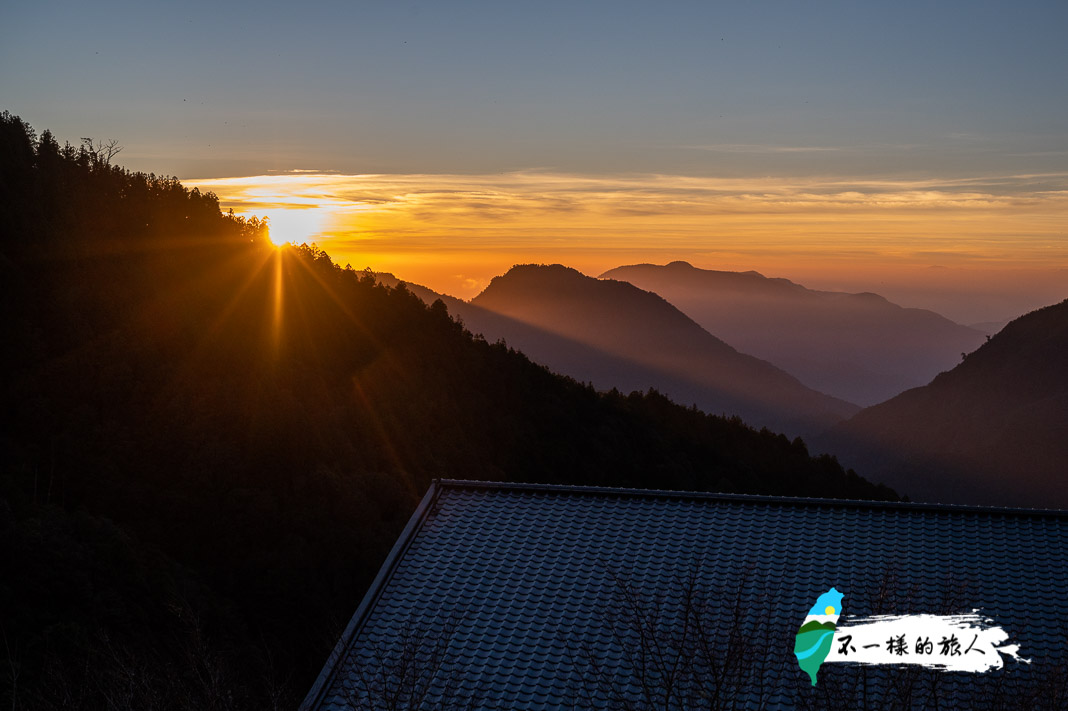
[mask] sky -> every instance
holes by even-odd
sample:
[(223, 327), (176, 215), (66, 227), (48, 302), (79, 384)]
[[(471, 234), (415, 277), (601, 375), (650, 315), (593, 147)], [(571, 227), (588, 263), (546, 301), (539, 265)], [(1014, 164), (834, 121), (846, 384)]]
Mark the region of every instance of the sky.
[(933, 308), (963, 323), (1001, 320), (1068, 297), (1068, 47), (1068, 2), (565, 2), (352, 2), (258, 3), (41, 2), (0, 9), (0, 107), (72, 143), (84, 136), (120, 141), (120, 164), (210, 189), (239, 214), (269, 216), (276, 240), (315, 241), (340, 263), (380, 270), (466, 299), (516, 262), (562, 262), (593, 275), (622, 264), (684, 259), (704, 268), (756, 270), (819, 288), (878, 292), (904, 305)]

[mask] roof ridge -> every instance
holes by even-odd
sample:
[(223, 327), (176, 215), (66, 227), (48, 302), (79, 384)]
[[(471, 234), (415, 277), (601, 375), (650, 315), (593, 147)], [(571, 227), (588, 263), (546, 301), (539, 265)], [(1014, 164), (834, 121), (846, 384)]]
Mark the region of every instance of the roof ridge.
[(890, 509), (915, 510), (954, 513), (974, 513), (1037, 517), (1068, 518), (1068, 510), (1019, 507), (1007, 507), (903, 501), (888, 501), (857, 499), (840, 499), (820, 497), (785, 496), (684, 490), (650, 489), (619, 487), (449, 479), (433, 479), (441, 488), (513, 490), (563, 494), (626, 496), (638, 498), (665, 498), (735, 502), (772, 503), (792, 505), (849, 508)]

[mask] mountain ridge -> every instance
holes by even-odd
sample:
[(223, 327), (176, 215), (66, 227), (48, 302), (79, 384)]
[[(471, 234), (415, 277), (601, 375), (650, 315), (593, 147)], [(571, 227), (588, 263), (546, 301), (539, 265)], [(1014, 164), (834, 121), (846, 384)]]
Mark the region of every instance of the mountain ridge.
[(603, 278), (625, 280), (660, 294), (708, 330), (743, 351), (766, 360), (794, 375), (811, 388), (863, 405), (879, 403), (909, 388), (921, 385), (956, 362), (961, 352), (971, 352), (983, 342), (986, 334), (955, 323), (930, 310), (902, 307), (873, 292), (851, 293), (813, 290), (784, 278), (768, 278), (756, 271), (736, 272), (700, 269), (680, 260), (664, 266), (646, 265), (621, 266), (599, 275)]
[[(593, 379), (599, 387), (619, 386), (623, 389), (658, 388), (682, 403), (693, 402), (710, 413), (738, 414), (756, 426), (810, 434), (856, 410), (854, 405), (805, 388), (796, 378), (765, 361), (743, 353), (707, 331), (662, 296), (620, 281), (595, 279), (563, 265), (516, 265), (505, 274), (494, 278), (482, 293), (471, 300), (471, 304), (626, 360), (640, 367), (644, 372), (634, 372), (627, 383), (609, 382), (603, 377)], [(538, 343), (519, 343), (522, 350), (538, 350)], [(588, 370), (597, 373), (596, 365), (587, 363)]]
[[(617, 388), (623, 391), (657, 389), (683, 405), (693, 404), (713, 414), (738, 415), (751, 424), (811, 436), (860, 408), (806, 388), (793, 377), (769, 363), (740, 352), (702, 328), (658, 294), (639, 289), (627, 283), (600, 281), (564, 265), (515, 265), (506, 274), (495, 277), (481, 294), (468, 302), (418, 285), (406, 285), (429, 304), (439, 299), (468, 329), (491, 340), (502, 340), (551, 369), (603, 389)], [(734, 375), (745, 375), (746, 382), (762, 379), (758, 387), (766, 398), (774, 399), (771, 389), (784, 387), (794, 398), (808, 394), (817, 402), (816, 413), (797, 411), (786, 417), (772, 405), (755, 406), (734, 394), (725, 393), (709, 374), (723, 359), (734, 364)], [(620, 304), (633, 304), (636, 296), (643, 309), (653, 306), (653, 318), (635, 319)], [(561, 313), (585, 313), (581, 328), (560, 328)], [(501, 304), (500, 287), (513, 293), (502, 298), (508, 302), (517, 290), (523, 293), (524, 304)], [(379, 274), (385, 284), (402, 283), (391, 274)], [(706, 362), (694, 361), (698, 355), (713, 359)], [(675, 346), (665, 356), (663, 344)], [(736, 382), (730, 388), (741, 389)]]

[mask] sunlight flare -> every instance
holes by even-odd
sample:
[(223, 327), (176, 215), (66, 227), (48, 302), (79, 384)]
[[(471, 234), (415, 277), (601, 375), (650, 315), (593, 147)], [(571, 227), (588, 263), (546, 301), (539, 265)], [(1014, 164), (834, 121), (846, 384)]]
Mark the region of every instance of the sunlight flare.
[(273, 354), (277, 360), (281, 350), (282, 336), (284, 287), (283, 270), (283, 260), (288, 256), (285, 249), (278, 249), (274, 255), (273, 311), (272, 324), (272, 342)]
[(268, 219), (270, 240), (275, 245), (311, 243), (322, 233), (331, 213), (329, 208), (299, 208), (293, 209), (278, 208), (266, 211), (262, 214)]

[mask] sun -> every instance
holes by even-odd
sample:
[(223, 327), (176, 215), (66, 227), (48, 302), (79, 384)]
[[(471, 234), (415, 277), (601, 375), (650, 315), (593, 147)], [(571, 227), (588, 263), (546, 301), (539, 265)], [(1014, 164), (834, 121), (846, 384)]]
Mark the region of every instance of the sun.
[(288, 242), (281, 232), (275, 229), (273, 225), (269, 225), (267, 233), (270, 241), (275, 247), (279, 248), (283, 246)]
[(327, 214), (324, 209), (308, 208), (287, 208), (270, 210), (266, 215), (268, 222), (268, 235), (272, 243), (279, 246), (289, 243), (298, 244), (314, 241), (316, 237), (322, 233)]

